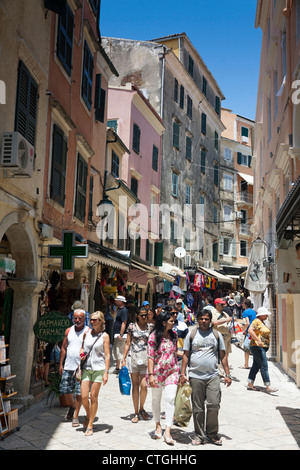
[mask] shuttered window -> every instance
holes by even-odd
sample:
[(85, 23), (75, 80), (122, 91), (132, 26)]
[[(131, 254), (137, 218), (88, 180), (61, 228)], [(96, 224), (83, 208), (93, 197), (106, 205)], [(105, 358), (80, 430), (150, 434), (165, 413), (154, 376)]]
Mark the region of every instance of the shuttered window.
[(38, 88), (36, 81), (34, 81), (24, 63), (20, 60), (18, 70), (18, 74), (17, 97), (16, 102), (15, 125), (15, 131), (19, 132), (31, 145), (35, 145), (36, 122), (37, 116)]
[(206, 151), (202, 149), (201, 152), (201, 161), (200, 165), (201, 173), (205, 174), (206, 170)]
[(139, 126), (136, 124), (134, 124), (133, 127), (133, 142), (132, 147), (134, 151), (138, 154), (139, 154), (140, 150), (140, 138), (141, 132)]
[(190, 161), (191, 161), (192, 157), (192, 141), (191, 137), (187, 136), (186, 137), (186, 159)]
[(92, 100), (93, 73), (94, 65), (93, 57), (85, 41), (84, 48), (84, 55), (82, 75), (82, 97), (86, 104), (89, 110), (91, 110)]
[(154, 145), (153, 144), (152, 161), (152, 169), (156, 171), (158, 171), (158, 156), (159, 152), (158, 148)]
[(87, 186), (88, 166), (82, 156), (78, 153), (77, 164), (77, 172), (76, 191), (75, 214), (77, 218), (84, 222), (86, 209), (86, 200)]
[(67, 149), (67, 140), (62, 130), (58, 126), (54, 124), (53, 129), (52, 159), (51, 181), (50, 188), (50, 197), (57, 202), (62, 206), (64, 206), (65, 194), (66, 169)]
[(100, 121), (100, 122), (104, 123), (105, 115), (106, 94), (106, 90), (101, 88), (102, 75), (100, 74), (96, 74), (95, 93), (95, 101), (94, 105), (95, 109), (95, 117), (96, 121)]
[(59, 16), (58, 23), (57, 53), (57, 55), (68, 74), (71, 75), (72, 63), (73, 36), (74, 22), (74, 16), (71, 10), (66, 3), (66, 8), (63, 14)]
[(180, 127), (179, 123), (175, 122), (173, 122), (173, 146), (179, 149), (179, 139)]
[(201, 131), (205, 136), (206, 134), (206, 123), (207, 119), (206, 119), (207, 117), (205, 113), (202, 113), (201, 118)]

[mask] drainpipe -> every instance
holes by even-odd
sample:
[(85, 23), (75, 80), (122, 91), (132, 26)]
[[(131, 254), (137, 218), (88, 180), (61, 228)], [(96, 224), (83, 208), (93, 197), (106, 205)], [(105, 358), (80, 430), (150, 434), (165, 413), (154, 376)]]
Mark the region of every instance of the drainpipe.
[(163, 50), (162, 65), (162, 79), (161, 96), (161, 106), (160, 115), (163, 121), (163, 116), (164, 98), (164, 86), (165, 68), (165, 62), (166, 48), (167, 47), (163, 46)]

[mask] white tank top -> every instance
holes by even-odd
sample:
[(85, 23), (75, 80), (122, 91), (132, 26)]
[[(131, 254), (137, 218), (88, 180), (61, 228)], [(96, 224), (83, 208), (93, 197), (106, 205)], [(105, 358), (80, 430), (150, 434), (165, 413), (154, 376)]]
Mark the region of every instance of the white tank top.
[(80, 363), (80, 350), (82, 345), (83, 337), (84, 333), (90, 329), (86, 326), (80, 331), (75, 331), (75, 324), (70, 329), (67, 337), (68, 341), (67, 351), (64, 366), (65, 370), (75, 371)]
[[(107, 333), (103, 332), (101, 336), (95, 343), (87, 360), (84, 365), (84, 369), (96, 371), (103, 370), (105, 369), (105, 359), (103, 339)], [(90, 330), (86, 335), (84, 345), (84, 350), (87, 354), (90, 350), (97, 337), (92, 335)]]

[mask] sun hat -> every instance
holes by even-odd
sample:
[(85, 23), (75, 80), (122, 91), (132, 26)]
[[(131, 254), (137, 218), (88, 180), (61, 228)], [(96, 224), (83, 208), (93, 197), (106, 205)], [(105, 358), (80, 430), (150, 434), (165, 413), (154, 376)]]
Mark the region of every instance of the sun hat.
[(175, 303), (182, 303), (183, 302), (182, 299), (178, 298), (178, 300), (177, 298)]
[(214, 302), (216, 304), (221, 304), (225, 305), (226, 304), (226, 300), (225, 302), (222, 298), (216, 298)]
[(83, 308), (83, 305), (81, 301), (79, 300), (77, 301), (75, 301), (72, 306), (71, 308), (72, 310), (81, 309)]
[(269, 310), (268, 312), (268, 309), (264, 307), (261, 307), (257, 309), (256, 316), (267, 315), (268, 315), (268, 316), (272, 314)]
[(124, 296), (118, 295), (115, 300), (118, 300), (123, 302), (126, 303), (126, 298)]

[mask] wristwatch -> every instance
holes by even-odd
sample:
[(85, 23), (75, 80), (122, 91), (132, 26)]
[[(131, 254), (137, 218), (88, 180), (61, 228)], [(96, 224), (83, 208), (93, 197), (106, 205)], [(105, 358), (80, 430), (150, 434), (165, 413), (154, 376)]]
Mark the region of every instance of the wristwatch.
[(228, 378), (232, 379), (231, 375), (225, 374), (225, 377)]

